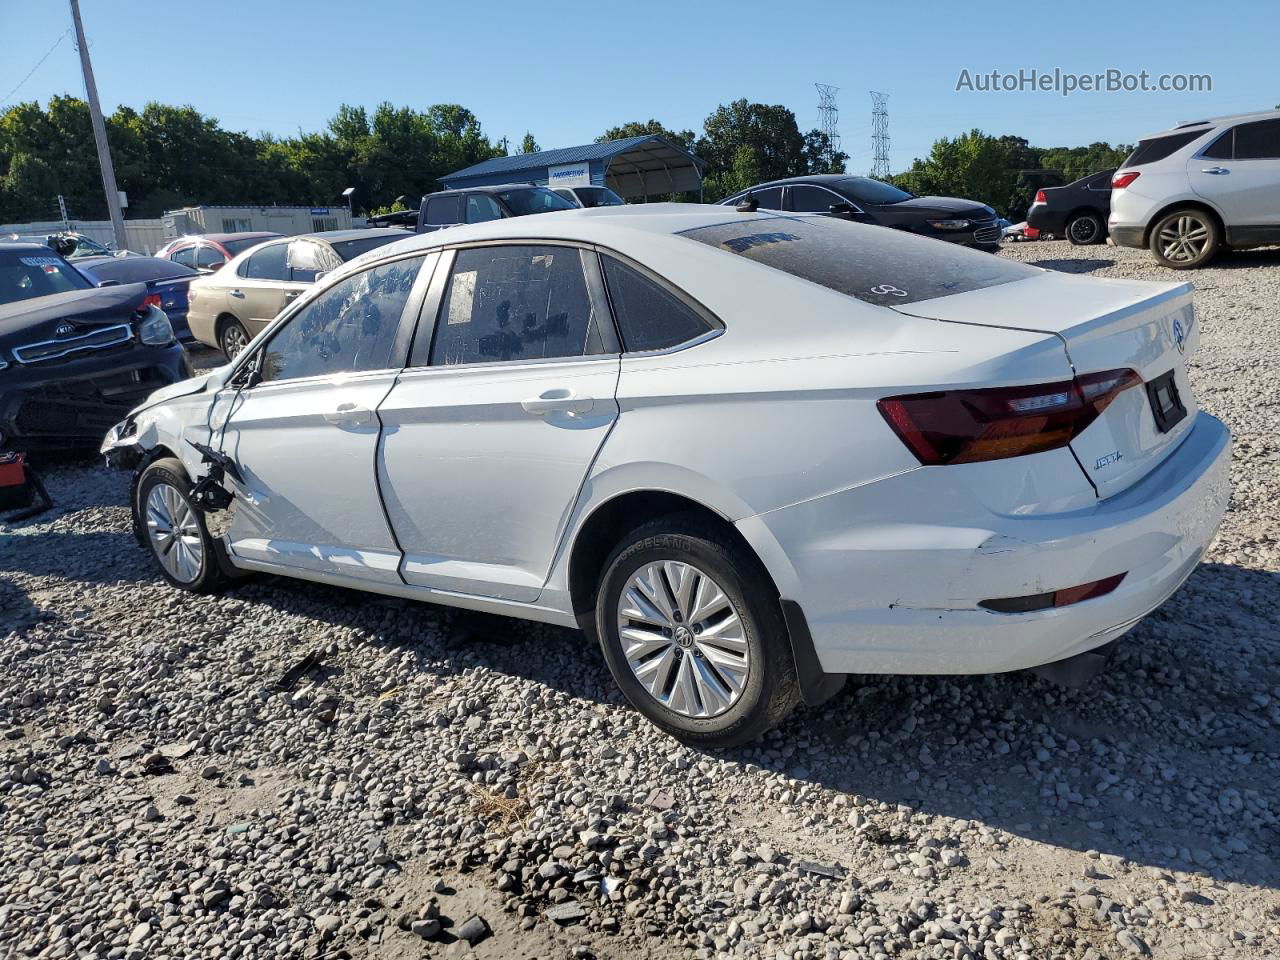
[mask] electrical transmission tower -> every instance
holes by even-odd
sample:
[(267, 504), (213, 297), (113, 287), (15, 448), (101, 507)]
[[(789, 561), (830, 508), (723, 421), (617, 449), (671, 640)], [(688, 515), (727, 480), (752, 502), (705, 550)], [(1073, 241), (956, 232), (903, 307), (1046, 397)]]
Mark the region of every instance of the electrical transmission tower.
[(884, 179), (890, 176), (889, 157), (889, 145), (887, 100), (889, 95), (871, 90), (870, 94), (873, 102), (872, 119), (873, 163), (870, 176)]
[(834, 169), (836, 158), (840, 151), (840, 138), (838, 130), (838, 111), (836, 103), (836, 94), (839, 88), (828, 84), (814, 83), (819, 95), (820, 128), (827, 138), (827, 172), (836, 172)]

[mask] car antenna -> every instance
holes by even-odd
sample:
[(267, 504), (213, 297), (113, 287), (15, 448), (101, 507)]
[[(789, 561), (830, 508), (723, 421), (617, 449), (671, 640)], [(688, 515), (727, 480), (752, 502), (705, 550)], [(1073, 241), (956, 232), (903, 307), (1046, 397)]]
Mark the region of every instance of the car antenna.
[(750, 213), (756, 212), (759, 207), (759, 203), (753, 192), (749, 192), (736, 205), (737, 212)]

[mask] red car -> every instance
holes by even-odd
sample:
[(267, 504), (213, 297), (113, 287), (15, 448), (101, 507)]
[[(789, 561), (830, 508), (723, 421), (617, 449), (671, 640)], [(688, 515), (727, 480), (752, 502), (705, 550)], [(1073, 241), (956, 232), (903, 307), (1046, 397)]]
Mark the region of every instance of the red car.
[(253, 246), (283, 235), (272, 232), (242, 232), (238, 233), (216, 233), (185, 236), (171, 241), (156, 252), (155, 257), (180, 263), (206, 273), (217, 270), (236, 255)]

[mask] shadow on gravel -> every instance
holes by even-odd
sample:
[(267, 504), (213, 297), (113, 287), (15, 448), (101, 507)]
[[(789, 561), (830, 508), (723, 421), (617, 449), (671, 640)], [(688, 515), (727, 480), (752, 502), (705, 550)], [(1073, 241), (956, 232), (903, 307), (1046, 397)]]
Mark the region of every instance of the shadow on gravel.
[(11, 535), (13, 531), (0, 529), (0, 579), (14, 573), (32, 577), (56, 577), (88, 583), (108, 584), (123, 580), (136, 582), (156, 579), (147, 556), (130, 533), (104, 530), (90, 532), (44, 531), (32, 536)]
[(1236, 251), (1227, 250), (1220, 253), (1215, 259), (1210, 262), (1208, 269), (1221, 268), (1231, 269), (1250, 268), (1273, 266), (1280, 267), (1280, 246), (1259, 249)]
[(1067, 273), (1080, 274), (1091, 273), (1098, 270), (1114, 266), (1116, 262), (1114, 259), (1077, 259), (1066, 258), (1062, 259), (1048, 259), (1028, 261), (1028, 265)]
[[(712, 762), (735, 761), (805, 780), (821, 788), (983, 824), (1049, 844), (1116, 855), (1140, 865), (1198, 871), (1216, 879), (1280, 888), (1280, 814), (1273, 789), (1279, 742), (1269, 717), (1280, 682), (1280, 574), (1224, 564), (1203, 564), (1174, 598), (1139, 624), (1120, 646), (1111, 667), (1086, 690), (1065, 690), (1024, 673), (973, 677), (855, 677), (830, 704), (799, 711), (778, 730), (746, 748), (705, 755)], [(414, 651), (420, 672), (453, 673), (478, 667), (529, 680), (575, 698), (617, 705), (622, 701), (598, 651), (575, 631), (489, 616), (466, 614), (281, 578), (260, 578), (232, 591), (239, 600), (361, 631), (378, 643)], [(871, 839), (885, 845), (886, 856), (899, 851), (891, 834)], [(662, 736), (646, 726), (641, 736)]]

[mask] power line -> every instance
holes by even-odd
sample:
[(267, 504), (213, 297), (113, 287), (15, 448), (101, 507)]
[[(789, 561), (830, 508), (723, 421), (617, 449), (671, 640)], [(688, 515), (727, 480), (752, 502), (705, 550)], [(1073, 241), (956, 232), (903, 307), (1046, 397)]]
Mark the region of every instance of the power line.
[(65, 38), (72, 32), (70, 28), (60, 35), (46, 53), (42, 56), (28, 73), (23, 78), (0, 102), (0, 107), (7, 105), (11, 99), (25, 84), (52, 54)]
[(820, 126), (827, 139), (827, 172), (834, 172), (836, 155), (840, 152), (840, 138), (838, 128), (838, 111), (836, 103), (836, 94), (839, 88), (828, 84), (814, 83), (819, 95), (819, 104)]
[(872, 119), (872, 139), (874, 152), (873, 164), (870, 176), (886, 180), (890, 175), (889, 158), (888, 154), (890, 141), (888, 130), (887, 94), (871, 90), (870, 94), (873, 102)]

